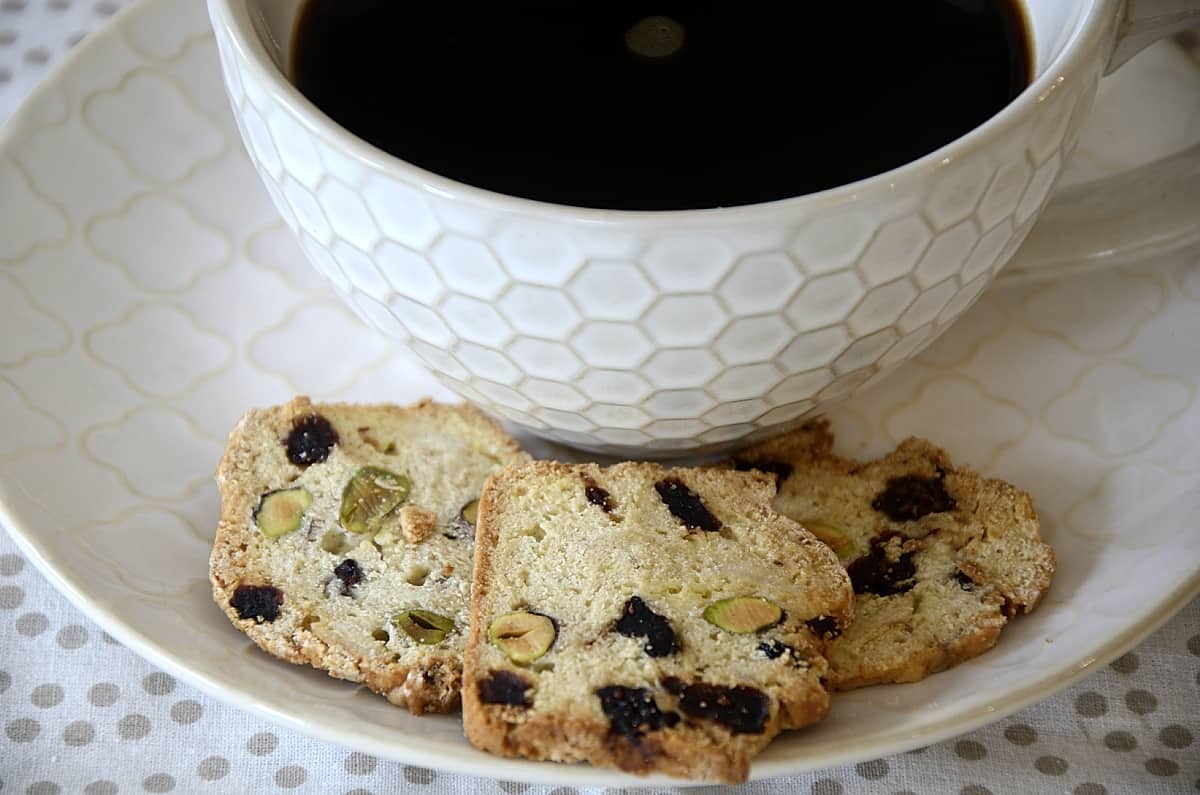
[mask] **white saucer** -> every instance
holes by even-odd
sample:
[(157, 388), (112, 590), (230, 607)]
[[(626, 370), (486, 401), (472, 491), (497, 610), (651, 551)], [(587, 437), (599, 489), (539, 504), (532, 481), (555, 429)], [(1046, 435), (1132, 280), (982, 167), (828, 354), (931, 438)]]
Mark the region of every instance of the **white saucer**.
[[(298, 391), (320, 398), (408, 401), (424, 394), (449, 397), (425, 372), (353, 319), (310, 271), (261, 191), (230, 123), (201, 4), (191, 0), (143, 0), (82, 46), (29, 101), (0, 136), (0, 481), (0, 519), (51, 581), (112, 634), (148, 659), (217, 697), (305, 733), (382, 757), (505, 779), (592, 785), (634, 782), (614, 771), (492, 758), (468, 748), (455, 717), (414, 718), (359, 688), (268, 658), (233, 628), (208, 595), (207, 554), (219, 506), (211, 476), (228, 430), (247, 407), (283, 401)], [(1200, 591), (1200, 401), (1200, 262), (1194, 254), (1180, 253), (1152, 265), (988, 294), (949, 335), (877, 390), (832, 412), (841, 452), (876, 454), (910, 432), (933, 437), (961, 460), (1033, 491), (1061, 564), (1052, 592), (1037, 612), (1014, 622), (995, 651), (919, 684), (869, 689), (839, 696), (824, 724), (780, 738), (754, 765), (756, 778), (883, 756), (969, 730), (1046, 697), (1136, 643)]]

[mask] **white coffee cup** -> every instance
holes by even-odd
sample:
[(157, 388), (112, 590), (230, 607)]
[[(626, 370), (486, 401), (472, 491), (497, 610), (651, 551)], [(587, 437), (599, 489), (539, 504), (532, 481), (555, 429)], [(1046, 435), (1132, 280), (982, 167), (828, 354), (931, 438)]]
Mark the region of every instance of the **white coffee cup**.
[[(365, 320), (410, 349), (450, 387), (486, 409), (552, 440), (618, 455), (660, 455), (715, 451), (782, 430), (823, 406), (874, 383), (929, 344), (979, 296), (1034, 228), (1090, 110), (1101, 77), (1151, 41), (1200, 21), (1200, 0), (1023, 0), (1032, 33), (1036, 78), (1016, 100), (974, 131), (912, 163), (852, 184), (782, 201), (720, 209), (650, 212), (579, 209), (511, 197), (452, 181), (386, 154), (345, 131), (302, 96), (287, 80), (288, 45), (301, 0), (208, 0), (225, 77), (241, 135), (268, 191), (314, 265)], [(1039, 247), (1054, 249), (1065, 226), (1089, 227), (1076, 215), (1038, 229)], [(1200, 198), (1200, 176), (1190, 173), (1169, 188), (1195, 204)], [(1089, 240), (1103, 258), (1121, 245), (1102, 229)], [(1187, 225), (1187, 216), (1156, 221)], [(1139, 229), (1148, 241), (1162, 230)], [(1122, 211), (1110, 200), (1103, 212)]]

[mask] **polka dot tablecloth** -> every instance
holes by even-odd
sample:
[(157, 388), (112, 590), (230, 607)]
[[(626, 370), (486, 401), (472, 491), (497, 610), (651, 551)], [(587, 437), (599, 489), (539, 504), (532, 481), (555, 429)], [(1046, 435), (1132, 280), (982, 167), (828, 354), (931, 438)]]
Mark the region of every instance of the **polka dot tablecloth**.
[[(573, 795), (574, 789), (541, 787), (456, 775), (388, 762), (282, 730), (210, 699), (142, 660), (85, 619), (24, 560), (7, 534), (0, 537), (0, 794), (223, 793), (304, 792), (354, 795), (448, 791)], [(980, 795), (1016, 792), (1086, 795), (1200, 792), (1200, 601), (1195, 601), (1142, 645), (1063, 693), (983, 730), (910, 753), (801, 776), (745, 785), (747, 793), (889, 793)], [(125, 4), (116, 0), (0, 0), (0, 121), (66, 51)]]

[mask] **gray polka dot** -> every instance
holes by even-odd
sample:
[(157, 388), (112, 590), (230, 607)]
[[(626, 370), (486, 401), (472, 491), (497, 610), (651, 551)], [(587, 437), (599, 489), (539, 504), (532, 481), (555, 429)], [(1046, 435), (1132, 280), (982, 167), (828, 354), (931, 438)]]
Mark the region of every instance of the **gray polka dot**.
[(27, 6), (27, 0), (3, 0), (0, 3), (0, 9), (7, 11), (21, 11)]
[(18, 36), (16, 31), (11, 29), (0, 30), (0, 46), (7, 46), (12, 44), (17, 40)]
[(37, 612), (26, 613), (19, 617), (15, 623), (16, 631), (22, 635), (29, 637), (34, 637), (39, 635), (47, 629), (49, 625), (49, 620), (44, 614)]
[(284, 788), (295, 788), (304, 784), (307, 778), (307, 772), (305, 768), (299, 766), (291, 765), (280, 768), (276, 771), (275, 780), (277, 786)]
[(1060, 776), (1066, 773), (1069, 766), (1066, 760), (1059, 757), (1049, 756), (1042, 756), (1035, 760), (1034, 766), (1040, 772), (1049, 776)]
[(116, 684), (109, 682), (104, 682), (93, 685), (88, 692), (88, 699), (91, 704), (100, 707), (106, 707), (110, 706), (116, 702), (120, 695), (120, 689)]
[(86, 37), (86, 33), (82, 32), (76, 32), (67, 37), (66, 41), (68, 48), (74, 47), (75, 46)]
[(70, 0), (49, 0), (48, 4), (51, 9), (60, 11), (69, 8)]
[(1073, 791), (1073, 795), (1107, 795), (1107, 790), (1103, 785), (1092, 782), (1088, 782), (1078, 785)]
[(119, 7), (116, 3), (109, 0), (102, 0), (94, 6), (96, 13), (106, 16), (111, 16), (119, 10)]
[(812, 795), (843, 795), (844, 789), (841, 783), (832, 779), (822, 779), (813, 783), (810, 791)]
[(960, 790), (960, 795), (993, 795), (991, 790), (984, 786), (976, 784), (972, 784), (964, 787)]
[(372, 773), (375, 769), (378, 761), (372, 756), (365, 754), (354, 752), (349, 755), (344, 761), (343, 766), (346, 772), (355, 775), (366, 775)]
[(129, 714), (120, 719), (118, 723), (118, 733), (121, 739), (126, 740), (138, 740), (142, 739), (148, 735), (151, 729), (151, 725), (150, 721), (146, 716), (139, 714)]
[(921, 754), (925, 753), (928, 749), (928, 745), (924, 747), (918, 747), (910, 750), (904, 753), (912, 755)]
[(25, 62), (30, 64), (39, 65), (47, 63), (51, 57), (51, 53), (47, 48), (39, 46), (30, 49), (25, 52), (23, 56)]
[(1093, 691), (1089, 691), (1079, 695), (1075, 701), (1075, 712), (1081, 716), (1090, 718), (1102, 716), (1108, 712), (1106, 699), (1100, 694)]
[(62, 791), (61, 787), (56, 783), (49, 781), (43, 780), (32, 783), (25, 789), (26, 795), (59, 795)]
[(142, 680), (142, 686), (146, 693), (156, 696), (168, 694), (174, 690), (176, 684), (174, 678), (167, 674), (162, 672), (155, 672), (145, 676)]
[(70, 650), (76, 649), (81, 647), (88, 641), (88, 632), (85, 627), (76, 624), (66, 626), (59, 630), (56, 636), (56, 641), (60, 647)]
[(0, 67), (0, 84), (6, 83), (10, 81), (12, 76), (11, 72), (8, 68), (4, 67)]
[(224, 757), (216, 756), (210, 756), (201, 761), (197, 767), (197, 776), (203, 780), (210, 781), (220, 780), (229, 774), (230, 764)]
[(1146, 690), (1140, 689), (1135, 689), (1127, 692), (1125, 698), (1127, 708), (1132, 712), (1139, 715), (1143, 715), (1151, 713), (1155, 711), (1157, 707), (1157, 700), (1155, 696)]
[(409, 766), (405, 766), (403, 773), (405, 780), (414, 784), (429, 785), (437, 778), (437, 774), (433, 771), (422, 767)]
[(91, 723), (80, 719), (69, 724), (64, 728), (63, 735), (63, 740), (66, 745), (76, 747), (90, 744), (94, 740), (95, 734), (95, 730)]
[(549, 795), (579, 795), (578, 790), (570, 787), (559, 787), (550, 791)]
[(170, 713), (172, 718), (176, 723), (183, 724), (189, 724), (194, 723), (199, 720), (203, 712), (203, 708), (201, 704), (196, 701), (190, 700), (182, 700), (172, 705)]
[(1128, 732), (1122, 731), (1114, 731), (1107, 734), (1104, 738), (1104, 743), (1106, 747), (1115, 752), (1128, 752), (1136, 749), (1137, 745), (1136, 738)]
[(881, 759), (858, 763), (855, 768), (858, 775), (869, 780), (877, 780), (885, 778), (888, 775), (889, 769), (887, 762)]
[(900, 790), (892, 794), (895, 795), (918, 795), (910, 790)]
[[(23, 558), (18, 554), (8, 554), (0, 555), (0, 576), (15, 576), (23, 570), (24, 564)], [(2, 31), (0, 34), (2, 37), (5, 33), (12, 34), (15, 39), (15, 35), (10, 31)], [(1, 43), (10, 43), (8, 42), (0, 42)]]
[(955, 743), (954, 749), (957, 756), (965, 760), (972, 761), (977, 761), (983, 759), (987, 756), (987, 750), (981, 743), (970, 740), (960, 740)]
[(85, 795), (116, 795), (119, 789), (116, 783), (108, 780), (97, 780), (87, 785), (84, 789)]
[(1189, 652), (1194, 656), (1200, 657), (1200, 633), (1189, 638), (1186, 645)]
[(1020, 746), (1027, 746), (1031, 745), (1037, 741), (1038, 737), (1036, 730), (1032, 727), (1025, 724), (1014, 724), (1007, 727), (1004, 732), (1005, 738), (1011, 743)]
[(249, 738), (246, 743), (246, 749), (248, 753), (258, 756), (263, 756), (268, 755), (275, 751), (278, 745), (278, 740), (276, 736), (269, 732), (262, 732), (254, 735)]
[(165, 773), (155, 773), (145, 778), (142, 783), (143, 789), (148, 792), (155, 793), (163, 793), (168, 792), (174, 789), (176, 783), (174, 777)]
[(63, 700), (64, 696), (64, 692), (62, 687), (56, 684), (43, 684), (34, 688), (30, 696), (30, 700), (33, 705), (42, 708), (47, 708), (55, 706)]
[(5, 733), (11, 741), (18, 743), (24, 743), (33, 741), (40, 734), (41, 727), (37, 720), (30, 718), (19, 718), (8, 722), (5, 726)]
[(1124, 655), (1113, 661), (1110, 666), (1114, 671), (1124, 674), (1130, 674), (1135, 672), (1138, 668), (1140, 664), (1140, 660), (1136, 654), (1131, 652)]
[(1179, 771), (1179, 766), (1176, 762), (1165, 758), (1157, 757), (1149, 759), (1145, 763), (1145, 769), (1153, 775), (1164, 777), (1171, 777), (1177, 775)]
[(502, 790), (510, 795), (518, 795), (525, 792), (530, 789), (530, 785), (525, 783), (506, 781), (498, 781), (498, 786)]
[(360, 788), (356, 788), (345, 793), (345, 795), (375, 795), (371, 791), (366, 789)]
[(15, 609), (20, 606), (24, 599), (24, 593), (23, 589), (17, 586), (5, 586), (0, 589), (0, 609)]
[(106, 632), (102, 632), (101, 635), (102, 640), (107, 644), (112, 645), (120, 645), (120, 642), (115, 638)]
[(1170, 748), (1177, 749), (1182, 749), (1187, 747), (1193, 743), (1193, 735), (1186, 727), (1176, 724), (1163, 728), (1159, 733), (1159, 739), (1162, 744)]
[(11, 685), (12, 679), (11, 675), (6, 671), (0, 671), (0, 693), (2, 693), (9, 689)]

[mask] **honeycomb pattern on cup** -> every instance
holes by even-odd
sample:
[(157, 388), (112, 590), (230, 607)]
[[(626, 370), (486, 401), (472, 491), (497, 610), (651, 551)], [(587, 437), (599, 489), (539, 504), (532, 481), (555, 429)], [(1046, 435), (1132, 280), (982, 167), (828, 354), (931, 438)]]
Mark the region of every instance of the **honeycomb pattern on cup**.
[[(619, 455), (713, 451), (796, 422), (828, 401), (851, 394), (919, 353), (970, 306), (1027, 233), (1074, 143), (1100, 76), (1094, 71), (1061, 80), (1039, 98), (1038, 110), (987, 151), (966, 151), (922, 173), (901, 174), (895, 183), (866, 184), (852, 199), (835, 203), (814, 196), (808, 209), (790, 203), (655, 223), (617, 213), (553, 212), (517, 201), (497, 209), (476, 195), (450, 195), (338, 150), (337, 143), (301, 120), (237, 59), (223, 55), (239, 130), (276, 206), (314, 265), (370, 325), (412, 350), (446, 385), (498, 415), (556, 441)], [(232, 46), (218, 30), (219, 49)]]

